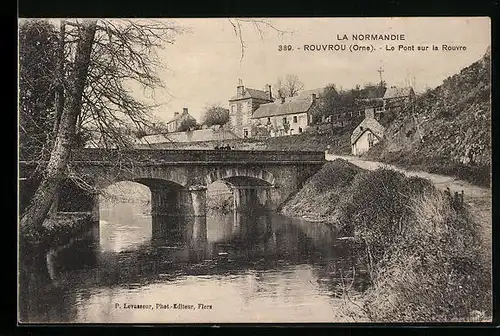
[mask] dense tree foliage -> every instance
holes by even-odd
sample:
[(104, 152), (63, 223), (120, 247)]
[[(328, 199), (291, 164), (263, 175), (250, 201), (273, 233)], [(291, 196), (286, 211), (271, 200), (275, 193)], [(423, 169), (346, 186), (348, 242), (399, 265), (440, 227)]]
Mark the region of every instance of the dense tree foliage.
[(195, 119), (191, 118), (187, 118), (183, 119), (178, 129), (179, 132), (191, 131), (197, 129), (198, 127), (198, 125)]
[(229, 110), (221, 106), (213, 105), (206, 109), (203, 122), (206, 126), (210, 127), (215, 125), (222, 126), (223, 126), (229, 122)]

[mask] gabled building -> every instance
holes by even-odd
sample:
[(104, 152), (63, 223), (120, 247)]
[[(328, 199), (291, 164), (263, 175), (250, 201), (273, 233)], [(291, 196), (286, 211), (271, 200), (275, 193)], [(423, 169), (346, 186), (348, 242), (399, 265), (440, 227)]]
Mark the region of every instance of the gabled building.
[(314, 109), (317, 108), (317, 100), (316, 93), (311, 93), (311, 96), (301, 95), (294, 97), (278, 100), (274, 102), (260, 105), (251, 118), (254, 122), (254, 126), (266, 129), (271, 137), (288, 135), (301, 134), (312, 124), (312, 114)]
[(388, 110), (396, 108), (401, 108), (410, 104), (415, 100), (416, 96), (414, 91), (412, 87), (407, 87), (399, 88), (395, 86), (391, 86), (393, 87), (388, 88), (383, 97), (384, 109)]
[(196, 121), (196, 119), (189, 114), (188, 109), (189, 108), (183, 108), (183, 112), (181, 115), (179, 112), (175, 112), (173, 118), (167, 122), (166, 123), (167, 130), (169, 133), (172, 132), (177, 132), (182, 124), (184, 120), (190, 119)]
[(359, 96), (356, 100), (357, 114), (362, 116), (364, 110), (369, 108), (373, 108), (375, 113), (375, 119), (379, 119), (381, 115), (384, 111), (384, 102), (383, 98), (388, 89), (382, 85), (372, 85), (364, 88), (360, 90)]
[(257, 109), (263, 104), (266, 104), (274, 101), (272, 94), (270, 85), (266, 85), (266, 90), (264, 91), (245, 87), (241, 79), (239, 79), (236, 95), (229, 99), (229, 116), (230, 114), (229, 123), (230, 127), (237, 136), (244, 138), (251, 137), (252, 126), (251, 121), (252, 116)]
[(384, 136), (385, 128), (375, 119), (374, 108), (368, 108), (365, 113), (365, 119), (356, 127), (352, 133), (351, 138), (351, 146), (353, 155), (360, 155), (365, 152), (369, 150), (372, 146), (379, 142)]

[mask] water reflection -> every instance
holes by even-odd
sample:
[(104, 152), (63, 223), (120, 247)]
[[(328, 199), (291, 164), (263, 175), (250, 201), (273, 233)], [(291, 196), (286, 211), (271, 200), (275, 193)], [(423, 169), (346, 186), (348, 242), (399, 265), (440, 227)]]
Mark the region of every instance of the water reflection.
[[(271, 212), (255, 213), (211, 213), (206, 217), (192, 217), (149, 215), (139, 208), (127, 205), (104, 210), (101, 214), (99, 241), (84, 239), (57, 253), (52, 252), (22, 267), (23, 278), (20, 302), (22, 320), (32, 322), (94, 322), (109, 323), (242, 322), (275, 322), (340, 321), (348, 319), (339, 312), (339, 294), (346, 281), (350, 282), (358, 259), (353, 251), (335, 245), (335, 232), (323, 224), (290, 219)], [(194, 311), (150, 309), (123, 309), (115, 306), (126, 304), (182, 303), (211, 305), (213, 309), (203, 309)], [(359, 271), (354, 280), (355, 286), (363, 286)]]

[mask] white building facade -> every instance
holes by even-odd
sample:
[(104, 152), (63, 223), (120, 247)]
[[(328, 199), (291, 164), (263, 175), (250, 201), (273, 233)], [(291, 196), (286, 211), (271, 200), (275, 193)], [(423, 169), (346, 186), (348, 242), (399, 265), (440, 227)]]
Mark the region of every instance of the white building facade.
[(373, 114), (373, 109), (368, 115), (354, 130), (351, 136), (351, 151), (353, 155), (360, 155), (364, 153), (380, 141), (384, 137), (385, 128), (376, 120), (369, 114)]
[(317, 107), (316, 97), (313, 93), (310, 97), (305, 96), (293, 97), (267, 104), (263, 104), (257, 109), (253, 115), (254, 127), (266, 130), (269, 136), (273, 137), (280, 136), (301, 134), (312, 124), (312, 110)]

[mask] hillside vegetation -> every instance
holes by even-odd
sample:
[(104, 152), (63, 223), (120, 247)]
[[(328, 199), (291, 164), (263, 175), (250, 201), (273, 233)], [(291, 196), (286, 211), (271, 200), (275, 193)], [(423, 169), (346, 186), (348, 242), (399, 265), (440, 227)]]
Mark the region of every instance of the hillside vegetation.
[(442, 85), (426, 92), (417, 98), (415, 109), (416, 118), (413, 118), (410, 108), (403, 111), (386, 127), (385, 139), (370, 150), (365, 156), (368, 158), (409, 167), (422, 169), (431, 172), (455, 176), (479, 185), (489, 186), (490, 182), (491, 152), (491, 52), (489, 48), (486, 53), (480, 60), (465, 68), (459, 73), (447, 78)]

